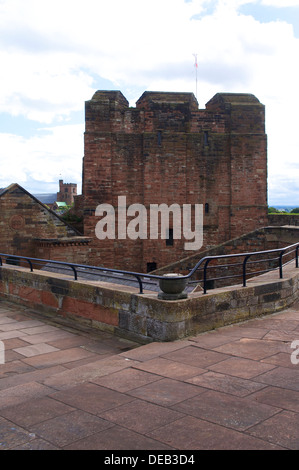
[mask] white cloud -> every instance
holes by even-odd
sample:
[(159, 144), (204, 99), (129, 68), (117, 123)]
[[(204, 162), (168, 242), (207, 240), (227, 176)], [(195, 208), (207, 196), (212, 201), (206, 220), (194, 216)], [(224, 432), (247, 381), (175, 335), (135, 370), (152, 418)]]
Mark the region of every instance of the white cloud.
[(41, 129), (39, 133), (29, 138), (26, 138), (11, 134), (0, 133), (1, 165), (0, 187), (4, 187), (9, 184), (17, 182), (27, 188), (28, 179), (32, 179), (40, 183), (40, 192), (48, 192), (49, 189), (57, 185), (60, 178), (76, 183), (81, 186), (81, 178), (83, 150), (83, 134), (84, 130), (83, 125), (65, 125), (61, 126)]
[(93, 80), (87, 73), (79, 69), (75, 70), (75, 64), (71, 62), (71, 58), (60, 53), (37, 57), (32, 54), (11, 53), (4, 51), (0, 51), (0, 59), (4, 71), (1, 76), (0, 99), (0, 111), (9, 113), (15, 116), (24, 115), (29, 119), (44, 123), (50, 123), (61, 116), (66, 117), (73, 111), (77, 111), (82, 108), (84, 100), (93, 92), (91, 85)]
[(284, 21), (261, 22), (248, 15), (240, 14), (238, 7), (248, 4), (279, 7), (298, 6), (299, 0), (209, 0), (153, 0), (149, 3), (144, 0), (42, 0), (1, 0), (0, 5), (0, 111), (41, 123), (41, 126), (52, 126), (50, 131), (34, 133), (31, 137), (20, 137), (17, 128), (11, 130), (10, 134), (0, 134), (0, 155), (2, 182), (27, 182), (31, 178), (53, 182), (62, 174), (62, 179), (81, 179), (81, 161), (83, 154), (83, 126), (71, 126), (73, 113), (84, 110), (84, 103), (103, 82), (121, 90), (133, 106), (144, 90), (179, 91), (195, 91), (194, 53), (198, 53), (198, 100), (201, 108), (216, 93), (221, 91), (254, 93), (266, 107), (266, 120), (269, 143), (269, 164), (270, 186), (281, 172), (287, 177), (294, 175), (294, 166), (290, 172), (290, 164), (296, 164), (298, 145), (296, 138), (299, 72), (296, 61), (299, 51), (299, 40), (295, 38), (292, 25)]
[(267, 6), (273, 6), (278, 8), (282, 8), (289, 7), (299, 6), (299, 0), (261, 0), (261, 4)]

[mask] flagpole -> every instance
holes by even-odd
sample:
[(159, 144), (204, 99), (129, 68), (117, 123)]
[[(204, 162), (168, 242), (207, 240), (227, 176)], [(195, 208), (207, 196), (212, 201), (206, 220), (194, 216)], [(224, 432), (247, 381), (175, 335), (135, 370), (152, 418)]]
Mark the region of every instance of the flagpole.
[(197, 98), (197, 78), (198, 80), (197, 73), (198, 66), (197, 59), (197, 54), (193, 54), (195, 58), (195, 64), (194, 64), (196, 72), (196, 100)]

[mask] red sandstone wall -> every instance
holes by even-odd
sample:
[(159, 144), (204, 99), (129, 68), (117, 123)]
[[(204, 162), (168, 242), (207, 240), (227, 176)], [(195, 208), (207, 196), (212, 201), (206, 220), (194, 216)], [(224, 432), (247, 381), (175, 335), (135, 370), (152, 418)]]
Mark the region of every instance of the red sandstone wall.
[(195, 334), (284, 309), (291, 305), (298, 297), (298, 269), (289, 265), (284, 270), (284, 279), (268, 282), (266, 278), (244, 288), (233, 288), (229, 290), (191, 295), (187, 299), (176, 301), (159, 300), (156, 296), (121, 291), (116, 285), (114, 289), (95, 283), (91, 284), (65, 279), (51, 273), (29, 272), (22, 268), (0, 267), (0, 299), (19, 303), (46, 315), (51, 315), (57, 321), (77, 322), (91, 328), (95, 328), (140, 340), (171, 341)]
[[(254, 252), (282, 248), (297, 243), (299, 240), (299, 228), (294, 226), (276, 227), (271, 227), (261, 228), (237, 238), (229, 240), (229, 241), (220, 245), (198, 253), (192, 254), (188, 257), (178, 260), (174, 263), (157, 270), (154, 274), (162, 274), (172, 272), (177, 272), (187, 274), (195, 266), (198, 261), (204, 257), (225, 255)], [(261, 256), (265, 259), (265, 254)], [(227, 258), (224, 263), (228, 262)]]
[(129, 108), (127, 101), (120, 92), (97, 92), (86, 105), (85, 153), (83, 167), (84, 235), (93, 238), (91, 249), (92, 264), (141, 271), (147, 271), (147, 263), (156, 263), (158, 268), (187, 256), (190, 252), (184, 251), (184, 239), (174, 241), (173, 246), (166, 246), (165, 240), (129, 240), (96, 240), (95, 227), (98, 220), (94, 215), (97, 205), (107, 203), (117, 207), (117, 196), (126, 196), (128, 206), (134, 203), (141, 203), (148, 209), (150, 204), (200, 204), (209, 204), (209, 211), (204, 216), (204, 249), (216, 245), (262, 226), (266, 226), (267, 204), (267, 146), (264, 125), (264, 106), (252, 95), (217, 94), (207, 105), (205, 110), (198, 110), (197, 102), (191, 93), (144, 93), (134, 108)]
[(76, 231), (66, 224), (58, 217), (17, 184), (12, 184), (0, 197), (0, 253), (47, 259), (62, 260), (70, 261), (80, 263), (86, 263), (87, 258), (86, 254), (88, 250), (88, 240), (79, 236)]

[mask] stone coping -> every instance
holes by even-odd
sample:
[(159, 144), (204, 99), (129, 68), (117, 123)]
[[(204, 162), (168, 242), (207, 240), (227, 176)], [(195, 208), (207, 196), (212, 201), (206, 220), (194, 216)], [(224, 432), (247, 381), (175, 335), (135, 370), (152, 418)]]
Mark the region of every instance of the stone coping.
[(146, 291), (140, 295), (138, 289), (128, 286), (115, 285), (102, 282), (82, 280), (74, 281), (71, 276), (39, 271), (30, 272), (27, 268), (6, 265), (0, 268), (0, 297), (29, 307), (53, 316), (59, 320), (75, 322), (79, 325), (111, 332), (118, 335), (142, 341), (172, 341), (270, 313), (277, 312), (291, 305), (298, 298), (298, 285), (299, 271), (292, 262), (283, 268), (284, 279), (279, 279), (278, 270), (248, 280), (246, 287), (239, 285), (210, 290), (206, 295), (199, 291), (190, 293), (186, 299), (171, 301), (158, 299), (157, 292)]

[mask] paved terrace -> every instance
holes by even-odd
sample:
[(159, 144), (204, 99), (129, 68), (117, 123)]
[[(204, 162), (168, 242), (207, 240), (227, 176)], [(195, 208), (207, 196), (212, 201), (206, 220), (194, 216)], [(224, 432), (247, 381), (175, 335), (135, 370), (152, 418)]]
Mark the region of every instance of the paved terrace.
[(299, 365), (291, 363), (291, 353), (297, 360), (296, 349), (291, 348), (292, 341), (299, 339), (299, 304), (280, 313), (226, 327), (175, 342), (140, 345), (105, 333), (89, 334), (53, 324), (28, 309), (0, 300), (0, 340), (5, 344), (5, 364), (0, 365), (0, 449), (45, 450), (66, 449), (144, 450), (263, 449), (299, 449)]

